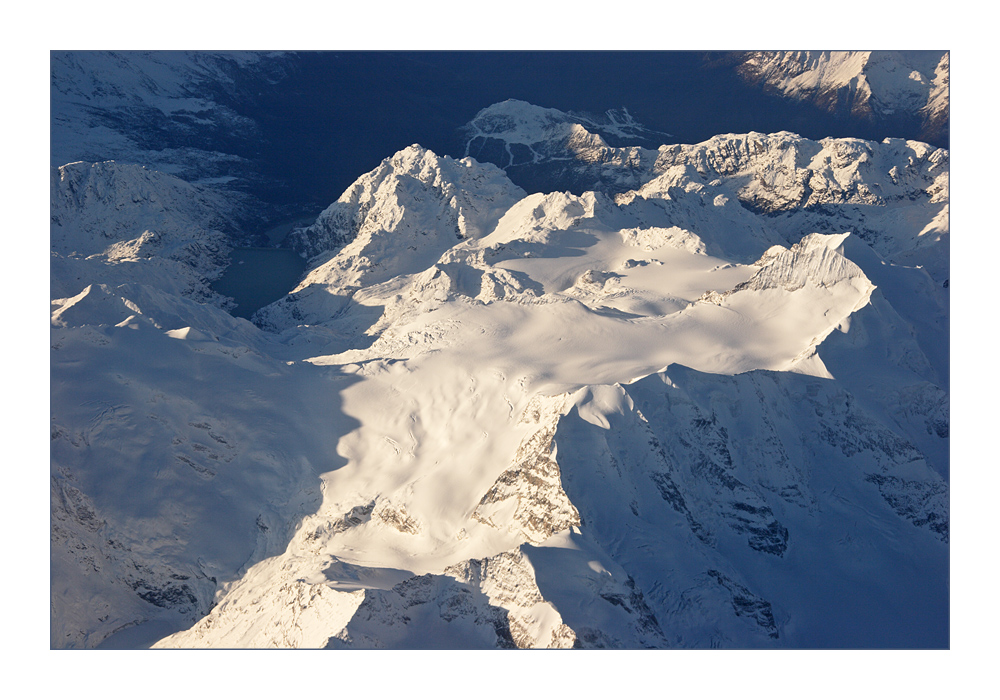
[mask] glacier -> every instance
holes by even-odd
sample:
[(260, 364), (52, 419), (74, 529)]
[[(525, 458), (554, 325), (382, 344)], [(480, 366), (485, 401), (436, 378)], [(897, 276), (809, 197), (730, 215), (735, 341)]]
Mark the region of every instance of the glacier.
[(496, 648), (679, 649), (949, 648), (950, 152), (917, 140), (808, 139), (790, 132), (722, 134), (694, 144), (666, 143), (622, 111), (595, 118), (509, 99), (483, 108), (463, 130), (464, 150), (448, 155), (414, 144), (388, 154), (307, 225), (294, 225), (284, 243), (309, 261), (299, 285), (248, 320), (231, 316), (232, 302), (213, 290), (258, 203), (225, 184), (123, 159), (59, 164), (50, 170), (51, 647), (492, 649)]

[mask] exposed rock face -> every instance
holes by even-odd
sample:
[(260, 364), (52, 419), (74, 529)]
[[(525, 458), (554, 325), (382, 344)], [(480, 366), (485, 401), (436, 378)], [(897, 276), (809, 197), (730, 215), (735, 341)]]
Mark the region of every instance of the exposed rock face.
[[(473, 518), (492, 527), (511, 528), (532, 543), (542, 542), (554, 534), (581, 524), (579, 514), (562, 489), (560, 469), (554, 455), (553, 438), (560, 405), (537, 402), (527, 408), (520, 421), (539, 425), (538, 429), (521, 443), (511, 465), (483, 497), (473, 513)], [(513, 514), (508, 513), (513, 505)]]
[(393, 507), (389, 502), (383, 502), (378, 504), (372, 513), (372, 517), (394, 529), (402, 533), (411, 534), (417, 534), (420, 530), (420, 524), (407, 513), (404, 506)]
[[(545, 171), (549, 182), (554, 176), (547, 171), (558, 166), (565, 178), (572, 177), (580, 182), (589, 181), (584, 189), (615, 193), (637, 190), (675, 165), (689, 164), (708, 179), (752, 175), (751, 181), (741, 180), (742, 201), (771, 200), (766, 206), (770, 210), (837, 201), (865, 202), (885, 195), (875, 190), (888, 185), (903, 185), (905, 191), (888, 193), (890, 197), (910, 196), (916, 183), (900, 181), (899, 177), (886, 177), (878, 162), (898, 148), (854, 139), (823, 139), (815, 142), (786, 132), (771, 134), (720, 135), (696, 145), (650, 143), (653, 147), (614, 147), (586, 129), (580, 117), (511, 100), (485, 109), (465, 128), (472, 136), (467, 144), (467, 154), (475, 156), (475, 145), (484, 141), (495, 142), (508, 151), (522, 147), (532, 155), (520, 162), (515, 158), (476, 157), (498, 165), (516, 176)], [(906, 172), (925, 171), (929, 163), (921, 163), (929, 154), (938, 152), (938, 160), (948, 152), (921, 144), (915, 157), (906, 167)], [(780, 204), (772, 200), (778, 195), (786, 200)]]
[(291, 649), (324, 647), (331, 636), (342, 629), (366, 598), (366, 591), (337, 591), (324, 584), (311, 584), (301, 580), (284, 581), (279, 585), (266, 590), (259, 586), (260, 577), (276, 573), (265, 567), (263, 571), (251, 571), (244, 580), (249, 584), (257, 582), (257, 591), (245, 584), (232, 589), (226, 599), (189, 629), (159, 641), (153, 648), (278, 648)]
[(411, 649), (484, 649), (513, 649), (516, 645), (507, 623), (505, 611), (490, 604), (484, 595), (448, 576), (426, 574), (408, 579), (387, 591), (366, 591), (364, 600), (344, 629), (329, 639), (326, 648)]
[[(671, 144), (655, 147), (613, 147), (598, 139), (588, 139), (586, 147), (571, 146), (569, 134), (585, 129), (575, 116), (509, 101), (484, 109), (467, 129), (478, 135), (469, 141), (468, 149), (485, 138), (515, 152), (518, 144), (530, 144), (531, 157), (521, 162), (487, 154), (479, 155), (503, 167), (518, 181), (529, 182), (532, 177), (579, 193), (590, 189), (618, 196), (615, 201), (640, 213), (650, 201), (672, 213), (674, 224), (701, 237), (709, 253), (750, 256), (748, 243), (778, 236), (791, 244), (808, 232), (837, 233), (852, 231), (888, 261), (926, 266), (940, 283), (946, 280), (948, 231), (949, 151), (914, 141), (887, 139), (880, 143), (848, 138), (811, 140), (786, 132), (771, 134), (724, 134), (694, 145)], [(744, 236), (714, 241), (700, 232), (707, 212), (747, 231)], [(919, 236), (896, 234), (900, 217), (913, 215), (922, 210)], [(747, 213), (764, 215), (763, 221)], [(487, 135), (482, 123), (491, 125)]]
[[(389, 245), (391, 236), (405, 237), (412, 243), (429, 236), (437, 242), (443, 234), (449, 247), (460, 239), (481, 237), (488, 232), (507, 208), (524, 194), (497, 168), (468, 159), (456, 160), (446, 156), (440, 157), (416, 144), (388, 158), (376, 169), (360, 178), (308, 228), (298, 229), (289, 235), (292, 248), (311, 258), (330, 251), (335, 251), (359, 238), (356, 248), (370, 251), (369, 257), (375, 258), (382, 247)], [(362, 280), (351, 280), (341, 284), (359, 284)], [(389, 278), (381, 274), (379, 281)], [(364, 278), (366, 284), (375, 281)]]
[(533, 568), (520, 551), (502, 553), (494, 557), (464, 562), (446, 569), (445, 573), (477, 588), (487, 596), (491, 604), (506, 610), (506, 619), (512, 641), (519, 648), (571, 648), (576, 641), (576, 635), (568, 626), (562, 623), (557, 611), (542, 597), (536, 585)]
[[(822, 380), (781, 373), (755, 372), (733, 377), (702, 375), (675, 367), (617, 390), (621, 409), (601, 409), (609, 425), (603, 428), (592, 421), (588, 399), (562, 419), (556, 434), (566, 491), (589, 529), (624, 567), (631, 569), (667, 638), (682, 646), (688, 642), (684, 630), (704, 612), (676, 592), (687, 587), (710, 593), (712, 581), (721, 587), (738, 619), (747, 623), (742, 645), (752, 646), (785, 637), (775, 593), (740, 580), (735, 562), (747, 556), (797, 559), (816, 528), (834, 528), (842, 486), (831, 489), (831, 477), (865, 493), (863, 499), (874, 507), (872, 522), (885, 523), (898, 514), (893, 530), (906, 539), (936, 538), (940, 545), (947, 542), (947, 487), (906, 440), (877, 423), (853, 401)], [(665, 547), (665, 541), (685, 541), (684, 549), (703, 551), (705, 558), (665, 566), (647, 565), (645, 547)], [(850, 536), (831, 544), (823, 576), (849, 564), (859, 540)], [(729, 562), (722, 570), (715, 564), (721, 557)], [(690, 536), (680, 537), (677, 527), (683, 527)]]
[(563, 648), (627, 648), (663, 646), (664, 640), (658, 623), (631, 579), (620, 581), (599, 569), (575, 573), (582, 582), (579, 593), (593, 612), (592, 624), (573, 628), (565, 623), (556, 605), (542, 596), (537, 578), (550, 579), (553, 571), (538, 572), (535, 565), (550, 566), (544, 557), (539, 560), (535, 551), (523, 548), (480, 559), (469, 560), (447, 567), (442, 575), (412, 576), (389, 590), (367, 591), (363, 602), (344, 629), (329, 640), (327, 648)]
[(738, 616), (751, 618), (760, 627), (767, 632), (768, 636), (774, 639), (778, 639), (779, 635), (774, 619), (770, 603), (756, 596), (743, 586), (733, 581), (718, 571), (711, 570), (706, 573), (717, 580), (720, 585), (730, 592), (734, 610)]
[[(76, 584), (67, 590), (54, 590), (51, 632), (53, 646), (63, 648), (92, 648), (111, 634), (152, 617), (162, 610), (168, 611), (191, 624), (211, 611), (217, 582), (195, 567), (152, 560), (132, 538), (102, 516), (91, 499), (73, 483), (79, 483), (72, 473), (64, 468), (59, 476), (51, 478), (51, 516), (50, 551), (53, 580), (75, 580)], [(52, 439), (84, 440), (84, 436), (73, 438), (61, 433)], [(84, 569), (84, 577), (79, 577), (79, 569)]]
[(944, 542), (949, 542), (949, 495), (947, 486), (942, 482), (930, 483), (920, 480), (909, 480), (896, 476), (877, 474), (869, 474), (865, 479), (877, 485), (882, 496), (897, 513), (919, 527), (926, 527), (940, 536)]
[(740, 201), (758, 211), (768, 213), (833, 204), (861, 204), (881, 206), (893, 201), (920, 199), (939, 201), (947, 197), (948, 152), (919, 143), (888, 139), (878, 144), (858, 139), (827, 139), (813, 141), (785, 132), (775, 134), (721, 135), (695, 146), (680, 145), (660, 146), (655, 168), (659, 173), (677, 165), (691, 165), (704, 179), (732, 179), (737, 186)]
[(362, 524), (369, 521), (372, 515), (375, 505), (374, 501), (364, 506), (355, 506), (341, 518), (334, 521), (330, 526), (329, 530), (334, 533), (342, 532)]
[(920, 109), (924, 120), (924, 138), (930, 138), (936, 135), (947, 137), (950, 133), (950, 53), (944, 53), (935, 69), (930, 90), (926, 104)]
[[(540, 107), (518, 100), (507, 100), (482, 110), (463, 129), (466, 139), (465, 154), (483, 162), (491, 162), (501, 167), (531, 191), (569, 190), (575, 192), (590, 190), (626, 191), (638, 187), (655, 159), (657, 139), (663, 135), (648, 130), (636, 122), (626, 110), (609, 112), (600, 119)], [(605, 138), (641, 144), (642, 146), (611, 147)]]
[[(176, 624), (158, 646), (388, 648), (769, 648), (901, 643), (900, 615), (912, 616), (925, 644), (941, 646), (940, 614), (947, 612), (948, 486), (947, 293), (934, 276), (947, 268), (948, 153), (913, 141), (806, 140), (789, 133), (724, 135), (694, 146), (620, 147), (555, 114), (539, 122), (476, 120), (482, 142), (509, 145), (509, 168), (558, 166), (599, 183), (603, 192), (525, 194), (497, 168), (408, 147), (362, 178), (313, 225), (293, 235), (313, 267), (299, 289), (246, 323), (199, 299), (177, 280), (205, 281), (217, 268), (226, 222), (212, 219), (213, 197), (157, 174), (105, 164), (68, 166), (54, 179), (54, 287), (51, 318), (52, 378), (53, 646), (93, 646), (124, 625), (172, 618)], [(944, 258), (932, 275), (908, 263)], [(105, 275), (84, 285), (88, 265)], [(874, 601), (860, 616), (854, 598)]]

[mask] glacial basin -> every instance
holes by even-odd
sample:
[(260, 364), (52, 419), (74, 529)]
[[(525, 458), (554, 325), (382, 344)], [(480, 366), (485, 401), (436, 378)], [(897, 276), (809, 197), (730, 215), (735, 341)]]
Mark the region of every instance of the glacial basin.
[(220, 278), (211, 284), (213, 290), (235, 300), (238, 305), (230, 312), (235, 316), (249, 319), (255, 311), (285, 296), (299, 283), (306, 266), (306, 260), (290, 249), (254, 247), (233, 248), (231, 255), (231, 263)]

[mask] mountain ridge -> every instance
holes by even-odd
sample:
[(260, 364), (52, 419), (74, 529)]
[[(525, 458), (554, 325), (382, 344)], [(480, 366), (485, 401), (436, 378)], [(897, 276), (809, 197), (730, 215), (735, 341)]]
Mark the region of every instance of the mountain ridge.
[(812, 102), (826, 110), (856, 115), (869, 120), (878, 119), (888, 120), (900, 115), (920, 121), (921, 137), (925, 139), (947, 139), (950, 54), (945, 51), (752, 51), (741, 55), (737, 71), (747, 81), (795, 100)]
[[(248, 321), (227, 315), (225, 301), (179, 285), (170, 263), (201, 283), (219, 271), (240, 227), (214, 193), (136, 166), (75, 164), (53, 173), (52, 434), (52, 646), (97, 646), (128, 625), (170, 623), (156, 647), (621, 648), (948, 646), (947, 259), (929, 272), (905, 264), (947, 251), (948, 152), (914, 142), (810, 141), (789, 133), (718, 136), (703, 144), (630, 151), (538, 107), (556, 133), (525, 167), (604, 184), (598, 190), (527, 193), (497, 165), (440, 156), (415, 144), (382, 161), (289, 242), (311, 262), (298, 288)], [(625, 137), (640, 128), (628, 119), (610, 124)]]

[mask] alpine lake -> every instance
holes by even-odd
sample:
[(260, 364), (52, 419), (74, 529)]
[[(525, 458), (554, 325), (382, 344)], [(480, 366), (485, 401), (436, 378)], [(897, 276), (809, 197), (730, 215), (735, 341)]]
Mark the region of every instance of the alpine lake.
[[(296, 287), (305, 271), (307, 260), (291, 249), (272, 247), (235, 247), (230, 254), (231, 262), (220, 278), (210, 285), (213, 290), (225, 296), (233, 298), (238, 305), (229, 313), (248, 320), (257, 310), (283, 297)], [(265, 232), (272, 246), (279, 244), (295, 225), (310, 223), (315, 220), (315, 216), (306, 219), (301, 218), (278, 225)]]

